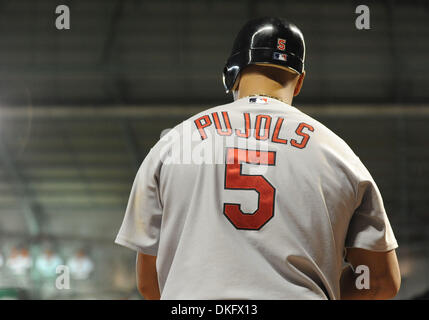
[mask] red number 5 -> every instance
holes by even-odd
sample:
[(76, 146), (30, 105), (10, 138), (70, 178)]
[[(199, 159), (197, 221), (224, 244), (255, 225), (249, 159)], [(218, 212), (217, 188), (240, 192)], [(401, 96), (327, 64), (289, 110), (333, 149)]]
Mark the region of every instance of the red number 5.
[(263, 175), (248, 175), (242, 174), (242, 163), (261, 165), (275, 165), (275, 157), (276, 153), (272, 151), (260, 151), (232, 148), (228, 148), (226, 156), (225, 185), (225, 189), (240, 190), (255, 190), (258, 194), (258, 209), (253, 213), (244, 213), (241, 209), (240, 204), (232, 203), (224, 203), (223, 213), (228, 219), (237, 229), (258, 230), (268, 222), (274, 215), (274, 211), (275, 189)]

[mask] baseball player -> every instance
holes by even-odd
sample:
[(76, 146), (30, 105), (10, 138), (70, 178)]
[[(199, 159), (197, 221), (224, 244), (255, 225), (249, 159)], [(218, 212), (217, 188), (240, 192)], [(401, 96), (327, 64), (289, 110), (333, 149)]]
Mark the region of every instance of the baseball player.
[[(299, 94), (304, 80), (305, 45), (303, 35), (296, 26), (280, 18), (260, 18), (247, 22), (237, 36), (223, 72), (224, 89), (233, 94), (234, 102), (206, 110), (181, 123), (161, 138), (149, 152), (136, 175), (123, 223), (116, 239), (117, 243), (137, 251), (137, 280), (140, 293), (147, 299), (387, 299), (396, 296), (400, 285), (400, 274), (396, 254), (397, 243), (384, 208), (381, 195), (370, 173), (346, 143), (324, 125), (292, 106), (292, 99)], [(367, 283), (358, 285), (359, 277), (367, 275)]]

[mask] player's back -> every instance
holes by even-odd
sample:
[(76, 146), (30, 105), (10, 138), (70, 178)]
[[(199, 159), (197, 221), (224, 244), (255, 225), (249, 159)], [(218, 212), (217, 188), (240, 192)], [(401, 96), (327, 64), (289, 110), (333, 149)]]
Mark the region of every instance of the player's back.
[(174, 129), (152, 150), (162, 154), (163, 162), (159, 178), (160, 197), (163, 207), (161, 232), (157, 263), (163, 299), (281, 299), (336, 298), (339, 293), (338, 283), (347, 228), (356, 203), (354, 170), (348, 168), (357, 158), (343, 141), (318, 122), (294, 108), (277, 100), (265, 97), (248, 97), (200, 113)]
[(151, 149), (138, 172), (131, 192), (124, 221), (115, 242), (156, 257), (161, 299), (338, 299), (344, 247), (357, 247), (375, 251), (386, 251), (396, 248), (397, 244), (385, 212), (381, 196), (370, 174), (344, 141), (320, 123), (291, 106), (271, 98), (257, 96), (240, 99), (232, 103), (212, 108), (192, 117), (169, 132)]

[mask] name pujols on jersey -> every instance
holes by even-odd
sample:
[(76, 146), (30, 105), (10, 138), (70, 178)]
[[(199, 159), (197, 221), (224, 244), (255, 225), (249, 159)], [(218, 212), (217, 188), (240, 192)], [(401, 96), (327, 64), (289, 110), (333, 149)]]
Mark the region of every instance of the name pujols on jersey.
[(268, 140), (274, 143), (285, 144), (289, 144), (294, 147), (301, 149), (305, 148), (310, 138), (310, 134), (314, 131), (314, 127), (304, 122), (301, 122), (296, 126), (295, 131), (296, 136), (292, 137), (288, 137), (280, 136), (280, 132), (283, 127), (287, 125), (287, 119), (284, 117), (273, 117), (267, 114), (258, 114), (253, 116), (249, 113), (243, 113), (243, 118), (242, 122), (244, 130), (238, 129), (232, 129), (230, 118), (227, 110), (204, 115), (194, 120), (194, 122), (200, 134), (202, 140), (208, 139), (206, 130), (213, 126), (216, 130), (214, 131), (220, 136), (229, 136), (234, 135), (238, 137), (248, 139), (253, 137), (257, 140), (264, 141)]

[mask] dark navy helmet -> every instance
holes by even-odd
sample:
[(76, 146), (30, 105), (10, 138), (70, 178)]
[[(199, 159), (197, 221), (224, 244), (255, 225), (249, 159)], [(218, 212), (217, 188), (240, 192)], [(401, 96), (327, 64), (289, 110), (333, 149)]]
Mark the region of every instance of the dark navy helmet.
[(277, 66), (298, 74), (302, 74), (304, 70), (305, 50), (305, 45), (304, 38), (300, 30), (293, 24), (281, 18), (266, 17), (250, 20), (244, 25), (238, 34), (234, 42), (231, 54), (225, 65), (223, 72), (223, 81), (225, 89), (227, 93), (233, 89), (241, 70), (248, 65), (253, 64), (267, 64)]

